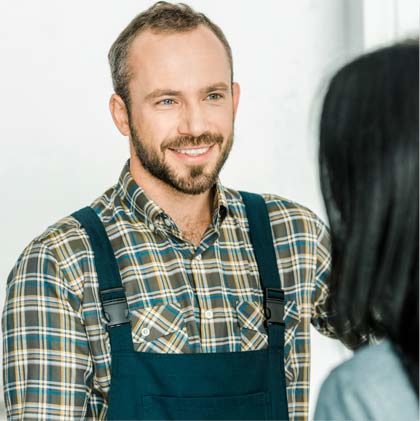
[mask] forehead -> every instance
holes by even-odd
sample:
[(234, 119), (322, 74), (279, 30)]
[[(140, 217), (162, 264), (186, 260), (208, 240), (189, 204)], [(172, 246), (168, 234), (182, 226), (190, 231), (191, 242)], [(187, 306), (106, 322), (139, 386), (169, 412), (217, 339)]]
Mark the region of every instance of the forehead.
[(230, 85), (231, 71), (228, 56), (224, 46), (214, 33), (204, 26), (200, 26), (195, 29), (186, 32), (174, 33), (156, 33), (148, 30), (138, 35), (133, 41), (129, 53), (128, 63), (131, 75), (130, 84), (135, 84), (137, 88), (152, 89), (160, 88), (189, 89), (199, 88), (218, 82), (224, 82)]

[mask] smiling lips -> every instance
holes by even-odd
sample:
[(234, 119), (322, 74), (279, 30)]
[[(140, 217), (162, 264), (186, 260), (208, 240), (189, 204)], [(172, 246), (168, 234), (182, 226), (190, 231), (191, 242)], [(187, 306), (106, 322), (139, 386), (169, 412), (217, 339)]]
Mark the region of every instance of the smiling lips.
[(214, 145), (207, 145), (205, 146), (192, 147), (184, 148), (169, 148), (173, 151), (179, 154), (181, 154), (190, 157), (199, 157), (203, 156), (209, 152), (210, 150)]

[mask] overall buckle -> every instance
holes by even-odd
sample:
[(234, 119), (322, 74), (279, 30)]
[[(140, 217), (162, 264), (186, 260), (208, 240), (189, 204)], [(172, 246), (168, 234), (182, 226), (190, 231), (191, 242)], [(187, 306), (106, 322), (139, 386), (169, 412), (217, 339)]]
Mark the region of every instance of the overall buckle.
[(129, 316), (128, 306), (124, 290), (122, 287), (118, 287), (100, 291), (103, 309), (104, 316), (107, 321), (107, 328), (119, 326), (123, 324), (130, 323)]
[(266, 288), (264, 291), (264, 310), (266, 319), (265, 321), (266, 327), (273, 324), (278, 325), (284, 325), (284, 309), (285, 305), (284, 292), (282, 289), (272, 288)]

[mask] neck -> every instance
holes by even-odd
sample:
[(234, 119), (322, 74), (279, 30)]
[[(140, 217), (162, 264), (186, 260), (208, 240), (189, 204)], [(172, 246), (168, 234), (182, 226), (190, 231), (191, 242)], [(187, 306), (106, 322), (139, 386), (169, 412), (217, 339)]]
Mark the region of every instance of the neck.
[[(137, 184), (141, 186), (148, 198), (161, 207), (174, 221), (186, 237), (194, 243), (197, 243), (197, 237), (201, 238), (211, 221), (212, 216), (213, 194), (212, 190), (196, 195), (186, 194), (178, 191), (166, 183), (158, 179), (149, 173), (141, 164), (138, 159), (130, 158), (130, 173)], [(193, 227), (195, 232), (195, 239), (188, 238), (187, 232), (190, 232)]]

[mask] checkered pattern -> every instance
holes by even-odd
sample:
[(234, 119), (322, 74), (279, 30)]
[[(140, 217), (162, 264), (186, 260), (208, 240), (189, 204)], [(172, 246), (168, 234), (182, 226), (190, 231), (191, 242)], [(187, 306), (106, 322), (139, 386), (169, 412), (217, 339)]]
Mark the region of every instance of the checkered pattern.
[[(137, 351), (163, 353), (235, 352), (261, 349), (267, 347), (267, 337), (263, 324), (262, 294), (256, 261), (250, 241), (244, 205), (239, 194), (218, 184), (213, 220), (197, 249), (184, 238), (172, 219), (145, 196), (144, 192), (133, 180), (126, 165), (117, 184), (92, 204), (104, 224), (116, 256), (127, 297), (132, 324), (133, 343)], [(11, 273), (7, 285), (7, 298), (3, 316), (5, 400), (9, 417), (13, 419), (105, 419), (107, 410), (107, 396), (111, 379), (109, 342), (98, 294), (98, 281), (91, 247), (87, 235), (74, 218), (67, 217), (50, 227), (25, 249)], [(328, 232), (322, 222), (308, 209), (274, 195), (264, 195), (269, 211), (280, 274), (287, 302), (286, 309), (285, 365), (290, 418), (296, 420), (307, 419), (309, 394), (310, 322), (323, 333), (333, 335), (324, 306), (328, 290), (326, 282), (330, 264)]]

